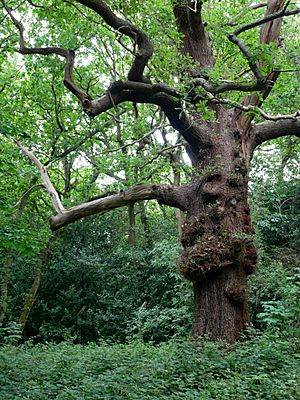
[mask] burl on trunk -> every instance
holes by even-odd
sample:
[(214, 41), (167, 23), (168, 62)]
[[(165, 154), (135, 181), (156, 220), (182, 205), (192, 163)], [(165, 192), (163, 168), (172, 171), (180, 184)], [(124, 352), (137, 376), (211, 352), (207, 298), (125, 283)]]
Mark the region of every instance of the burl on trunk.
[(210, 130), (209, 135), (211, 142), (205, 150), (201, 152), (198, 160), (192, 155), (194, 166), (196, 171), (190, 185), (188, 200), (189, 203), (186, 220), (182, 228), (181, 240), (184, 248), (180, 263), (182, 272), (185, 277), (193, 282), (195, 301), (193, 332), (193, 336), (206, 335), (212, 339), (236, 340), (249, 320), (247, 305), (246, 277), (256, 269), (257, 254), (253, 241), (253, 229), (251, 223), (247, 199), (248, 169), (248, 158), (243, 151), (242, 135), (237, 131), (235, 114), (218, 106), (218, 122), (207, 124), (206, 129)]
[[(58, 55), (65, 58), (64, 84), (79, 100), (85, 113), (94, 118), (126, 102), (151, 104), (159, 107), (175, 130), (184, 138), (194, 169), (192, 181), (185, 185), (141, 184), (118, 193), (103, 195), (65, 210), (45, 167), (32, 152), (16, 140), (17, 145), (39, 167), (44, 186), (49, 193), (55, 213), (50, 220), (51, 229), (56, 230), (81, 218), (150, 199), (156, 199), (159, 203), (178, 208), (186, 213), (186, 220), (182, 227), (183, 253), (181, 259), (181, 270), (184, 276), (194, 283), (195, 304), (193, 336), (208, 335), (211, 339), (236, 340), (248, 321), (246, 285), (246, 277), (256, 269), (257, 254), (253, 241), (253, 233), (247, 200), (249, 163), (255, 148), (268, 140), (289, 135), (300, 136), (300, 111), (290, 115), (269, 116), (261, 107), (280, 75), (275, 58), (274, 65), (267, 65), (254, 54), (245, 33), (260, 26), (259, 43), (265, 48), (269, 43), (278, 44), (282, 18), (299, 14), (300, 8), (292, 9), (290, 2), (282, 0), (270, 0), (266, 3), (249, 5), (250, 9), (265, 8), (264, 17), (243, 25), (228, 23), (234, 29), (226, 38), (238, 49), (238, 53), (247, 64), (247, 69), (239, 75), (241, 79), (233, 81), (221, 76), (216, 80), (214, 74), (210, 74), (215, 62), (213, 48), (214, 43), (203, 20), (202, 9), (207, 1), (177, 0), (172, 3), (175, 20), (182, 43), (176, 42), (178, 58), (176, 70), (170, 72), (170, 81), (185, 83), (185, 90), (170, 86), (157, 80), (157, 76), (151, 76), (152, 67), (149, 79), (144, 73), (156, 48), (144, 30), (116, 14), (104, 0), (76, 0), (80, 5), (95, 12), (114, 30), (133, 41), (135, 50), (126, 80), (112, 82), (102, 96), (94, 98), (75, 83), (73, 75), (75, 52), (61, 47), (27, 47), (24, 35), (24, 27), (4, 0), (0, 1), (20, 35), (20, 54)], [(208, 122), (197, 110), (199, 102), (215, 112), (215, 121)], [(218, 95), (233, 91), (244, 93), (243, 99), (239, 104)], [(258, 124), (253, 123), (253, 110), (268, 121)]]

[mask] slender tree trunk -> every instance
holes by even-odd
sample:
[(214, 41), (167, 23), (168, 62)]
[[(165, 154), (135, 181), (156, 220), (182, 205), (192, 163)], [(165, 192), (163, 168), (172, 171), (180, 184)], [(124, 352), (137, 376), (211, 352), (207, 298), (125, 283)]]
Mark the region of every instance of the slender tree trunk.
[(134, 203), (129, 205), (128, 205), (127, 209), (128, 213), (128, 219), (129, 223), (128, 230), (128, 239), (129, 243), (131, 246), (135, 246), (136, 245), (135, 228), (135, 220)]
[(34, 280), (25, 298), (25, 299), (18, 323), (19, 323), (21, 334), (23, 333), (29, 316), (35, 302), (37, 293), (39, 289), (42, 275), (47, 262), (50, 249), (51, 245), (53, 241), (57, 235), (53, 235), (49, 240), (45, 247), (41, 250), (39, 256)]
[(1, 291), (0, 304), (0, 322), (1, 324), (4, 320), (6, 314), (8, 297), (8, 290), (9, 276), (11, 271), (12, 265), (12, 250), (8, 248), (5, 252), (3, 265), (1, 269), (2, 269)]
[(144, 201), (140, 202), (139, 203), (139, 208), (140, 220), (143, 228), (143, 232), (144, 244), (150, 247), (152, 244), (152, 238), (149, 229), (149, 227), (147, 215), (146, 205)]

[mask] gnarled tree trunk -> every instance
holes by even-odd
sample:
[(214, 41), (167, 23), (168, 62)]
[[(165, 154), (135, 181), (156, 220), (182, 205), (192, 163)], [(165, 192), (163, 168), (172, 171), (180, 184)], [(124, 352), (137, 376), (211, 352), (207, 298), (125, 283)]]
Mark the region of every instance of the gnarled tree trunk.
[[(76, 0), (80, 5), (94, 11), (115, 31), (134, 40), (136, 48), (126, 81), (114, 81), (101, 97), (94, 99), (75, 83), (73, 75), (75, 55), (74, 51), (58, 47), (30, 48), (26, 46), (23, 27), (7, 4), (2, 0), (3, 5), (20, 35), (20, 54), (38, 54), (46, 56), (53, 54), (65, 57), (64, 85), (80, 100), (84, 112), (91, 117), (95, 117), (125, 102), (144, 103), (159, 106), (173, 127), (186, 140), (186, 147), (194, 168), (193, 178), (189, 184), (179, 186), (179, 180), (172, 185), (150, 184), (138, 185), (118, 193), (86, 202), (68, 209), (64, 208), (45, 167), (34, 154), (20, 143), (16, 142), (22, 151), (39, 167), (44, 186), (50, 195), (55, 213), (50, 220), (51, 229), (56, 230), (81, 218), (150, 199), (155, 199), (161, 204), (172, 206), (186, 213), (186, 219), (182, 227), (181, 240), (184, 248), (181, 260), (181, 270), (184, 276), (193, 282), (195, 297), (193, 336), (208, 335), (211, 339), (236, 340), (248, 321), (246, 282), (246, 277), (256, 269), (257, 254), (252, 237), (253, 233), (247, 199), (249, 163), (255, 148), (263, 142), (282, 136), (293, 135), (300, 137), (300, 111), (288, 116), (270, 116), (259, 108), (272, 89), (280, 73), (275, 66), (263, 66), (246, 42), (239, 35), (261, 25), (260, 43), (265, 45), (272, 42), (277, 43), (282, 17), (300, 14), (300, 8), (289, 10), (290, 2), (283, 0), (268, 0), (266, 12), (265, 17), (238, 27), (226, 38), (236, 46), (248, 65), (246, 81), (242, 80), (235, 82), (211, 77), (209, 72), (214, 66), (212, 43), (203, 21), (202, 8), (206, 1), (180, 0), (172, 2), (174, 17), (182, 39), (180, 50), (186, 58), (184, 63), (178, 64), (178, 77), (184, 77), (187, 93), (163, 83), (152, 83), (151, 79), (143, 75), (155, 49), (147, 33), (129, 21), (120, 17), (103, 0)], [(239, 105), (217, 95), (232, 91), (238, 91), (247, 94)], [(208, 122), (198, 110), (199, 102), (215, 113), (215, 121)], [(254, 110), (260, 112), (262, 116), (270, 121), (252, 125), (253, 116), (246, 113)], [(263, 2), (249, 8), (266, 7)], [(253, 77), (248, 81), (248, 71)], [(122, 138), (117, 130), (117, 139)], [(230, 111), (224, 105), (232, 107)]]
[(181, 259), (181, 270), (184, 276), (193, 282), (195, 301), (193, 335), (197, 336), (206, 334), (213, 339), (236, 340), (249, 320), (247, 308), (246, 276), (256, 269), (257, 254), (253, 242), (253, 230), (250, 219), (247, 198), (248, 168), (248, 157), (242, 151), (242, 136), (236, 127), (235, 114), (220, 107), (216, 109), (219, 122), (206, 125), (212, 139), (211, 145), (201, 152), (198, 161), (193, 156), (196, 171), (189, 187), (187, 218), (183, 226), (181, 239), (184, 249)]

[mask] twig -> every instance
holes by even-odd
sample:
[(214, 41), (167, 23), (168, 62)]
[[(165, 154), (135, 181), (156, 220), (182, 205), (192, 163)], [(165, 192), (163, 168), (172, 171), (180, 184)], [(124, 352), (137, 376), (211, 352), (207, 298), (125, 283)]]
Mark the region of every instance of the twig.
[(218, 103), (226, 104), (234, 107), (244, 112), (253, 112), (258, 111), (262, 117), (266, 119), (267, 120), (275, 121), (288, 119), (297, 120), (297, 119), (300, 115), (300, 110), (297, 110), (295, 113), (287, 115), (281, 115), (273, 116), (268, 114), (260, 108), (256, 106), (249, 105), (247, 106), (231, 101), (227, 99), (221, 99), (213, 97), (211, 101)]
[(222, 26), (233, 26), (237, 25), (236, 20), (237, 20), (245, 15), (250, 11), (255, 10), (259, 8), (266, 7), (268, 3), (266, 2), (261, 2), (263, 3), (254, 4), (246, 6), (244, 10), (240, 12), (236, 15), (228, 22), (221, 25)]
[(126, 148), (131, 146), (134, 144), (138, 143), (146, 138), (150, 136), (156, 131), (163, 128), (170, 126), (171, 125), (162, 125), (154, 127), (151, 131), (150, 131), (146, 134), (140, 138), (122, 146), (114, 149), (108, 150), (104, 152), (105, 154), (115, 152), (117, 151), (126, 149)]
[(143, 169), (148, 165), (150, 164), (158, 158), (164, 153), (170, 150), (180, 147), (184, 146), (184, 144), (183, 143), (179, 143), (168, 147), (165, 147), (161, 150), (150, 160), (145, 163), (141, 168), (142, 169)]

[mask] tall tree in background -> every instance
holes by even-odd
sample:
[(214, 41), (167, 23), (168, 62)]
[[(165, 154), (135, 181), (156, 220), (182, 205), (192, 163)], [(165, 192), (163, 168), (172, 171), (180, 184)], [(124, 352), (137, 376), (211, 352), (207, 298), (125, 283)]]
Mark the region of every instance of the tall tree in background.
[[(300, 13), (290, 1), (270, 0), (266, 3), (237, 1), (233, 8), (229, 2), (223, 1), (223, 10), (228, 20), (220, 22), (220, 2), (183, 0), (142, 2), (137, 1), (121, 2), (90, 0), (57, 1), (53, 6), (56, 12), (61, 10), (64, 19), (58, 24), (63, 36), (63, 27), (75, 22), (68, 19), (67, 7), (74, 7), (81, 19), (97, 24), (99, 15), (107, 28), (116, 32), (116, 37), (133, 57), (127, 73), (127, 79), (117, 80), (110, 84), (102, 96), (96, 97), (76, 83), (73, 74), (75, 53), (73, 49), (60, 47), (32, 47), (28, 43), (40, 46), (42, 42), (37, 38), (26, 41), (25, 28), (8, 2), (1, 0), (4, 9), (20, 35), (20, 53), (26, 55), (57, 55), (65, 58), (64, 85), (79, 100), (85, 113), (92, 119), (127, 102), (136, 104), (145, 103), (158, 106), (166, 116), (174, 129), (184, 138), (186, 150), (192, 163), (193, 173), (190, 182), (181, 186), (161, 184), (141, 184), (124, 191), (86, 202), (70, 208), (65, 208), (43, 165), (33, 152), (17, 141), (19, 146), (40, 169), (44, 185), (50, 194), (55, 212), (50, 221), (51, 230), (56, 230), (81, 218), (148, 199), (156, 199), (159, 203), (181, 209), (186, 215), (181, 234), (183, 249), (180, 265), (183, 275), (193, 282), (195, 301), (193, 332), (194, 337), (206, 334), (213, 339), (236, 340), (249, 320), (247, 306), (246, 277), (256, 269), (257, 257), (248, 203), (248, 178), (250, 162), (256, 147), (269, 140), (288, 135), (300, 136), (300, 120), (297, 108), (288, 115), (271, 115), (269, 109), (262, 109), (263, 104), (274, 88), (275, 82), (281, 78), (281, 64), (285, 51), (280, 31), (283, 19)], [(42, 11), (47, 5), (45, 1), (27, 2)], [(160, 39), (164, 34), (169, 47), (159, 49)], [(239, 6), (243, 10), (231, 16), (225, 13), (226, 6), (232, 12)], [(178, 34), (172, 36), (169, 29), (176, 26)], [(165, 22), (156, 13), (156, 9), (163, 11)], [(219, 19), (217, 24), (212, 17), (217, 10)], [(265, 122), (253, 123), (255, 116)], [(98, 38), (89, 38), (92, 47)]]

